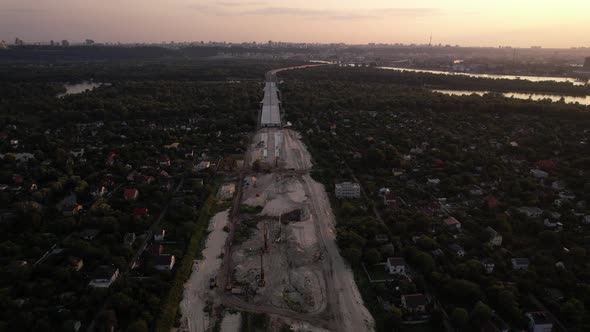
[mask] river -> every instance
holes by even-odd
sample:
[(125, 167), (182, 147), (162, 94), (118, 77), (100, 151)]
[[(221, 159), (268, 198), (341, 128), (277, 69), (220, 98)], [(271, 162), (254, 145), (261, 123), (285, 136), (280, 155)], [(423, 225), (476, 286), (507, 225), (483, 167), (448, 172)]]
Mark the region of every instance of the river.
[(58, 98), (62, 98), (67, 95), (76, 94), (82, 93), (87, 91), (88, 90), (92, 90), (103, 85), (103, 83), (96, 83), (88, 81), (84, 81), (79, 83), (74, 84), (70, 84), (68, 83), (64, 84), (66, 91), (65, 93), (61, 93), (57, 95)]
[(455, 72), (435, 70), (418, 69), (412, 68), (390, 67), (377, 67), (381, 69), (400, 71), (419, 72), (435, 74), (456, 75), (462, 75), (472, 77), (484, 78), (493, 79), (503, 79), (518, 80), (516, 79), (527, 80), (533, 82), (537, 82), (550, 81), (566, 83), (567, 82), (577, 85), (582, 86), (589, 82), (584, 82), (574, 79), (576, 78), (562, 77), (536, 76), (519, 76), (511, 75), (489, 74), (478, 74), (459, 72)]
[[(510, 92), (501, 93), (504, 97), (510, 98), (538, 100), (549, 99), (554, 102), (558, 102), (563, 98), (566, 103), (578, 103), (582, 105), (590, 105), (590, 96), (578, 96), (556, 95), (546, 94), (526, 93)], [(446, 94), (446, 95), (463, 96), (474, 94), (481, 96), (491, 91), (460, 90), (434, 89), (430, 91)]]

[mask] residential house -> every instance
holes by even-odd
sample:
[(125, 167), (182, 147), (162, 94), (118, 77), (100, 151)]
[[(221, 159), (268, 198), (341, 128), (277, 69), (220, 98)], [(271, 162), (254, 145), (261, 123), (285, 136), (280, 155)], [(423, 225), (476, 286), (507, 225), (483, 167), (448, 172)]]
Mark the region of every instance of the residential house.
[(68, 262), (72, 270), (76, 271), (80, 271), (84, 265), (83, 259), (82, 259), (78, 257), (69, 257)]
[(134, 216), (139, 218), (144, 217), (148, 217), (149, 215), (149, 209), (147, 208), (134, 208), (133, 213)]
[(160, 187), (162, 190), (171, 191), (174, 187), (175, 182), (173, 177), (171, 177), (167, 175), (162, 175), (159, 177), (159, 181)]
[(89, 283), (89, 287), (98, 288), (109, 288), (114, 281), (118, 278), (119, 274), (119, 269), (113, 266), (101, 266), (94, 272), (93, 277)]
[(82, 205), (78, 204), (76, 194), (72, 192), (57, 204), (56, 207), (62, 214), (64, 216), (72, 216), (76, 215), (83, 209)]
[(130, 247), (132, 246), (136, 239), (136, 234), (134, 233), (126, 233), (124, 236), (124, 245)]
[(360, 185), (357, 183), (347, 182), (343, 182), (335, 185), (335, 194), (337, 198), (359, 198), (360, 196)]
[(107, 166), (112, 166), (114, 163), (115, 157), (118, 155), (114, 152), (110, 152), (107, 156), (106, 161), (107, 162), (105, 162)]
[(385, 234), (377, 234), (375, 237), (375, 241), (380, 244), (384, 244), (388, 242), (389, 240), (388, 236)]
[(513, 270), (520, 271), (527, 271), (530, 264), (530, 262), (528, 258), (514, 258), (510, 260), (512, 261), (511, 262)]
[(234, 183), (226, 183), (228, 184), (223, 184), (219, 191), (217, 195), (218, 198), (223, 200), (230, 199), (232, 198), (235, 192), (236, 187)]
[(380, 197), (384, 197), (385, 195), (386, 194), (390, 192), (390, 189), (386, 187), (383, 187), (379, 189), (379, 191), (378, 196)]
[(104, 195), (107, 191), (105, 187), (106, 186), (99, 186), (92, 189), (91, 190), (91, 195), (96, 198), (97, 197), (103, 197)]
[(403, 175), (405, 172), (405, 170), (401, 168), (393, 168), (392, 171), (393, 175), (396, 177)]
[(84, 239), (85, 240), (92, 240), (96, 238), (96, 236), (101, 232), (97, 229), (84, 229), (80, 234), (80, 238)]
[(156, 256), (162, 255), (164, 247), (160, 244), (153, 244), (149, 246), (148, 251), (151, 255)]
[(383, 197), (384, 204), (386, 207), (393, 208), (397, 207), (398, 203), (398, 199), (397, 199), (396, 195), (391, 192), (387, 192)]
[(463, 248), (457, 244), (456, 243), (452, 243), (454, 244), (449, 245), (449, 249), (458, 257), (463, 257), (465, 256), (465, 252)]
[(171, 271), (173, 268), (175, 264), (175, 257), (176, 256), (167, 254), (168, 255), (160, 255), (155, 257), (154, 260), (154, 268), (160, 271)]
[(564, 190), (566, 187), (566, 185), (564, 181), (559, 180), (557, 181), (553, 181), (551, 185), (552, 189), (557, 190)]
[(483, 329), (482, 327), (482, 332), (509, 332), (510, 330), (510, 326), (496, 314), (493, 314), (490, 320), (484, 324)]
[(487, 258), (480, 261), (485, 270), (487, 274), (493, 273), (495, 266), (495, 264), (493, 260), (489, 258)]
[(530, 172), (531, 176), (532, 175), (536, 178), (541, 178), (539, 179), (546, 178), (548, 175), (548, 173), (539, 169), (531, 169)]
[(14, 223), (17, 219), (18, 218), (18, 214), (13, 210), (2, 209), (1, 211), (0, 209), (0, 224), (10, 224)]
[(12, 177), (13, 184), (17, 186), (21, 186), (24, 182), (24, 177), (22, 175), (18, 174), (13, 174)]
[(431, 178), (427, 179), (427, 181), (428, 186), (429, 185), (433, 185), (434, 186), (439, 184), (440, 183), (440, 179), (436, 178)]
[(211, 163), (207, 161), (203, 161), (201, 162), (195, 166), (195, 170), (198, 171), (204, 170), (209, 168), (211, 165)]
[(159, 160), (159, 165), (164, 167), (165, 166), (170, 166), (171, 164), (170, 158), (166, 155), (162, 155)]
[(128, 188), (124, 190), (124, 199), (128, 201), (137, 199), (139, 193), (137, 189), (133, 188)]
[(547, 171), (551, 171), (555, 170), (556, 167), (556, 163), (552, 160), (539, 160), (536, 164), (536, 166), (540, 169)]
[(443, 251), (439, 248), (431, 251), (431, 255), (435, 257), (444, 257), (445, 255)]
[(477, 186), (472, 186), (469, 190), (469, 194), (472, 196), (482, 196), (484, 193), (483, 189), (481, 187)]
[(409, 294), (401, 296), (402, 307), (406, 310), (411, 313), (426, 313), (426, 307), (427, 303), (426, 298), (423, 294), (419, 293), (414, 294)]
[(559, 222), (553, 222), (548, 219), (544, 219), (544, 224), (545, 228), (550, 229), (548, 230), (553, 230), (557, 232), (561, 232), (563, 229), (563, 223)]
[(447, 229), (451, 231), (460, 231), (461, 229), (461, 223), (455, 218), (451, 216), (443, 221)]
[(154, 232), (154, 233), (153, 237), (154, 241), (159, 242), (164, 241), (166, 232), (165, 229), (161, 229), (159, 230)]
[(78, 332), (80, 329), (82, 325), (81, 321), (67, 320), (64, 324), (64, 331)]
[(488, 242), (494, 246), (501, 246), (502, 244), (503, 239), (502, 235), (495, 231), (492, 227), (488, 226), (485, 230), (485, 231), (488, 236)]
[(70, 155), (76, 158), (81, 157), (84, 155), (84, 148), (78, 148), (70, 151)]
[(147, 184), (147, 185), (151, 184), (155, 181), (155, 177), (147, 175), (143, 175), (139, 177), (137, 181), (142, 184)]
[(499, 203), (498, 199), (494, 196), (493, 195), (489, 195), (484, 199), (485, 205), (488, 209), (494, 209), (498, 207)]
[(551, 332), (553, 328), (553, 321), (552, 317), (548, 312), (542, 311), (536, 312), (529, 312), (525, 315), (529, 320), (529, 332)]
[(132, 170), (127, 176), (126, 179), (131, 182), (135, 182), (141, 175), (141, 173), (136, 170)]
[(521, 207), (517, 209), (517, 211), (525, 215), (529, 218), (536, 218), (541, 216), (543, 212), (543, 210), (537, 207)]
[(389, 274), (396, 275), (405, 275), (406, 273), (406, 268), (407, 266), (405, 261), (404, 258), (400, 257), (390, 257), (387, 259), (386, 266), (386, 270), (387, 270)]

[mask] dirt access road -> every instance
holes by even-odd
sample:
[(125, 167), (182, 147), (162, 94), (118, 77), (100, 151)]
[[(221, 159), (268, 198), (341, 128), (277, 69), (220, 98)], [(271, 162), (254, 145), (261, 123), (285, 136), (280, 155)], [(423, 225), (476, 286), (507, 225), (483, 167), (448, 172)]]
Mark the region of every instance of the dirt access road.
[(208, 303), (212, 298), (214, 291), (210, 289), (209, 279), (215, 276), (221, 265), (222, 261), (219, 257), (223, 250), (227, 234), (223, 229), (228, 223), (228, 210), (217, 213), (211, 220), (208, 228), (209, 234), (205, 246), (202, 259), (194, 261), (192, 274), (187, 282), (186, 282), (182, 301), (180, 306), (182, 317), (181, 322), (181, 326), (177, 331), (182, 332), (188, 331), (191, 332), (206, 331), (210, 329), (215, 321), (204, 310)]

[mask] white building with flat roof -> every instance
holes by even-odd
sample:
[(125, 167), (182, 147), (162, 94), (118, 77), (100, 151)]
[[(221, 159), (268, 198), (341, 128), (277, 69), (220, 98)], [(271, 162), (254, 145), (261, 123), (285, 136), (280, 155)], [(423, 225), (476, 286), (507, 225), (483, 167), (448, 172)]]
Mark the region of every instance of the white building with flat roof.
[(357, 183), (347, 182), (343, 182), (335, 185), (335, 194), (337, 198), (359, 198), (360, 196), (360, 185)]

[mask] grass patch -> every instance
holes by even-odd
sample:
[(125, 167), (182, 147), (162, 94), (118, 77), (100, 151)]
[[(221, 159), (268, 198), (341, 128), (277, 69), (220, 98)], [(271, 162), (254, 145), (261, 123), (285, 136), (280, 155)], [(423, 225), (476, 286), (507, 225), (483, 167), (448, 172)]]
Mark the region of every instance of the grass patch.
[(256, 214), (260, 213), (263, 209), (263, 207), (261, 206), (251, 206), (244, 204), (242, 204), (241, 203), (239, 212), (245, 214)]
[(387, 273), (385, 269), (385, 265), (365, 265), (365, 269), (366, 269), (370, 277), (373, 281), (378, 280), (385, 280), (392, 279), (392, 276)]
[(401, 330), (403, 332), (433, 332), (432, 326), (428, 323), (424, 323), (422, 324), (402, 325)]

